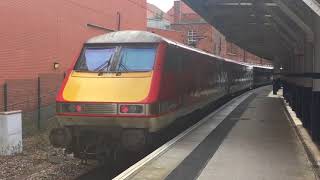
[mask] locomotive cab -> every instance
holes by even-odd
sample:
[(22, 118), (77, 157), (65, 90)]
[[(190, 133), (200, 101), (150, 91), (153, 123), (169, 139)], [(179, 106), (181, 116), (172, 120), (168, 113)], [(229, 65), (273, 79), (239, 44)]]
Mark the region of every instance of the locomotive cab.
[[(154, 73), (153, 69), (155, 63), (156, 45), (125, 45), (119, 44), (111, 46), (86, 46), (83, 50), (80, 57), (71, 72), (58, 100), (58, 106), (57, 111), (59, 115), (68, 115), (72, 114), (79, 115), (93, 115), (97, 116), (101, 115), (131, 115), (142, 116), (147, 114), (146, 109), (143, 104), (146, 103), (146, 99), (149, 95), (152, 78)], [(98, 106), (102, 106), (99, 110)]]
[[(126, 32), (118, 32), (116, 37), (109, 34), (91, 39), (85, 44), (78, 58), (67, 75), (57, 97), (57, 118), (62, 128), (53, 130), (50, 135), (50, 142), (57, 147), (63, 147), (68, 148), (78, 156), (85, 151), (96, 151), (97, 145), (105, 142), (105, 147), (114, 146), (115, 142), (121, 142), (120, 145), (131, 150), (138, 150), (146, 144), (146, 134), (156, 131), (160, 126), (156, 125), (159, 114), (159, 105), (157, 102), (161, 71), (161, 66), (163, 46), (158, 42), (140, 42), (121, 39)], [(135, 40), (140, 39), (135, 36), (136, 32), (131, 32), (130, 37)]]

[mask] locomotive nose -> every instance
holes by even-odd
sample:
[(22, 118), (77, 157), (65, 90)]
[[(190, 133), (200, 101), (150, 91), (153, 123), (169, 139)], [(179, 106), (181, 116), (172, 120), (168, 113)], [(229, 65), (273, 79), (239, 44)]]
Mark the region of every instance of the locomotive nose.
[(98, 73), (86, 73), (72, 72), (70, 75), (61, 95), (64, 98), (59, 101), (80, 102), (124, 102), (128, 103), (133, 102), (139, 102), (143, 100), (148, 97), (150, 91), (153, 74), (151, 70), (150, 72), (133, 72), (122, 74), (120, 78), (114, 73), (109, 73), (102, 76), (98, 76)]

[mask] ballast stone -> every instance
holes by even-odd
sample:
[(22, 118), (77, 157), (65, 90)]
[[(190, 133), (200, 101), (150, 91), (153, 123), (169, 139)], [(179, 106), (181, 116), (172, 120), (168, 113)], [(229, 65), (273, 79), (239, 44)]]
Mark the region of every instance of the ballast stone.
[(0, 155), (5, 156), (13, 155), (22, 152), (22, 147), (23, 149), (22, 142), (22, 118), (21, 111), (12, 111), (10, 112), (0, 112)]

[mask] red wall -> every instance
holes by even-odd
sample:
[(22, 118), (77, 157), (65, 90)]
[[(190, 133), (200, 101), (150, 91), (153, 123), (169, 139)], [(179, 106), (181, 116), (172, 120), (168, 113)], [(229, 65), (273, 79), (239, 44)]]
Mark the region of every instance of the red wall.
[(175, 30), (180, 31), (184, 34), (184, 38), (183, 42), (184, 44), (188, 44), (188, 31), (191, 30), (197, 31), (197, 34), (203, 38), (198, 42), (197, 47), (198, 48), (211, 53), (214, 53), (214, 43), (215, 37), (213, 36), (214, 30), (214, 28), (210, 25), (206, 23), (190, 23), (188, 24), (173, 24), (172, 23), (171, 28)]
[[(47, 0), (0, 0), (0, 20), (1, 24), (0, 37), (1, 41), (0, 46), (0, 84), (6, 79), (23, 79), (34, 78), (40, 73), (61, 73), (67, 69), (72, 61), (77, 57), (83, 43), (87, 39), (92, 36), (104, 33), (106, 31), (85, 26), (89, 23), (98, 25), (110, 29), (117, 29), (118, 25), (118, 17), (117, 12), (119, 12), (121, 17), (121, 29), (131, 29), (146, 30), (146, 10), (141, 7), (146, 7), (146, 0)], [(60, 63), (60, 68), (57, 70), (52, 69), (54, 61)]]

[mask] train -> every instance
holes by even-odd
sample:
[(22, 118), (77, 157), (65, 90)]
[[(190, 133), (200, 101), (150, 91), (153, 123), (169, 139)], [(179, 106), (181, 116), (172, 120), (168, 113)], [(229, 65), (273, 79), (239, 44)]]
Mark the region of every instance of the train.
[(227, 96), (263, 85), (272, 84), (273, 67), (251, 65), (226, 59), (203, 51), (168, 39), (150, 32), (140, 31), (118, 31), (97, 36), (90, 39), (85, 43), (78, 58), (74, 61), (65, 78), (56, 99), (56, 108), (57, 118), (61, 127), (53, 129), (50, 134), (50, 143), (56, 147), (65, 148), (69, 152), (80, 158), (86, 158), (90, 155), (95, 158), (102, 154), (110, 154), (120, 148), (132, 151), (138, 151), (150, 143), (150, 137), (171, 125), (178, 119), (205, 107), (209, 104)]

